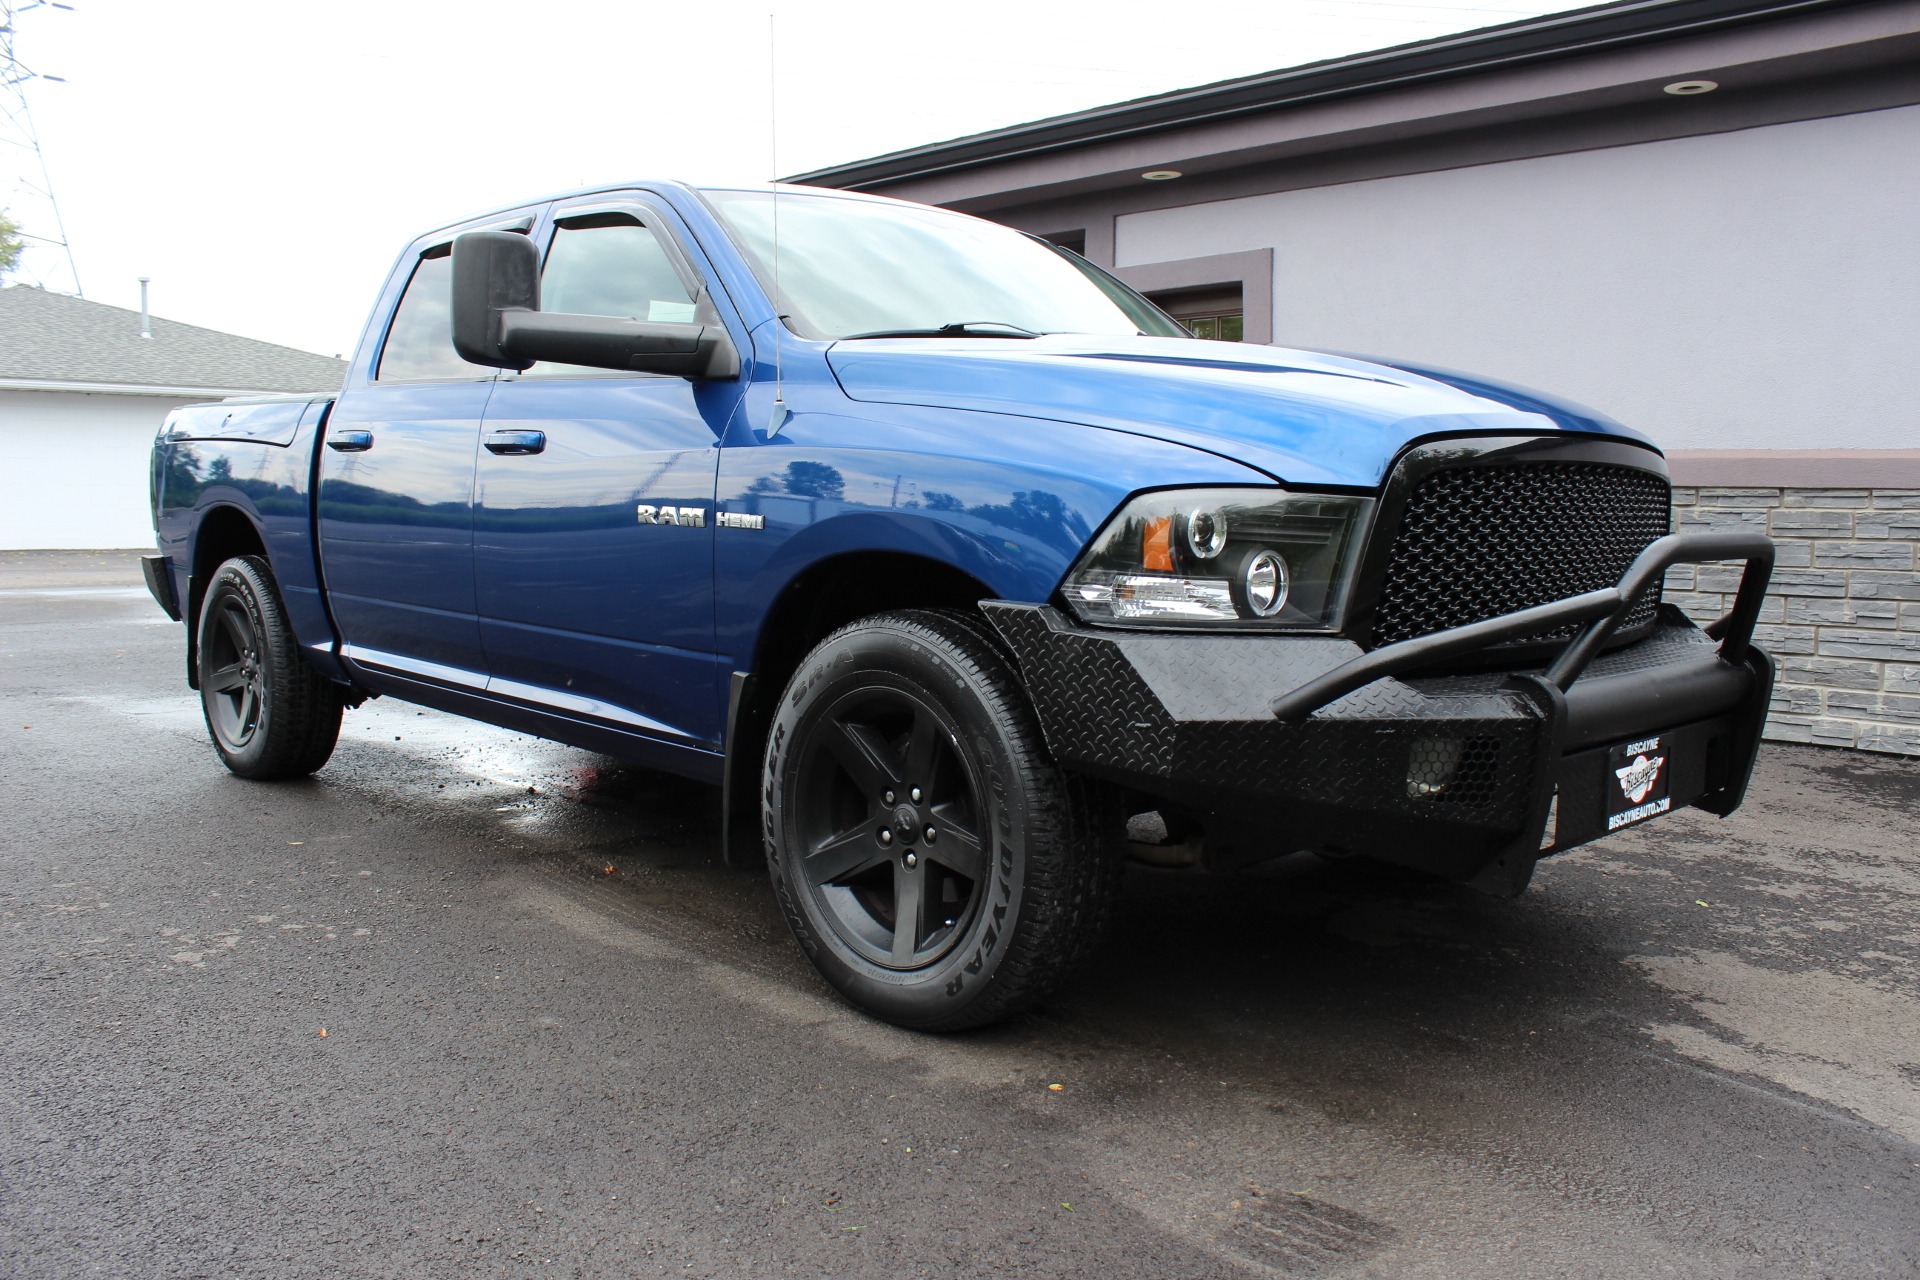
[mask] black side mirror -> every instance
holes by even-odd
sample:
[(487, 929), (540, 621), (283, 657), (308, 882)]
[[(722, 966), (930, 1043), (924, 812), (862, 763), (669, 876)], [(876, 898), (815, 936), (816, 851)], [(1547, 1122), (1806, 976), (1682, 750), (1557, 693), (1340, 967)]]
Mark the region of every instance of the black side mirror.
[(512, 232), (480, 231), (457, 236), (453, 246), (452, 295), (453, 346), (464, 360), (486, 366), (524, 370), (535, 361), (530, 358), (518, 358), (505, 352), (503, 322), (507, 315), (538, 313), (540, 268), (538, 250), (527, 235)]
[(723, 326), (715, 324), (650, 322), (614, 317), (539, 312), (539, 251), (527, 236), (515, 233), (479, 231), (459, 235), (453, 243), (452, 321), (454, 347), (464, 360), (493, 367), (523, 370), (540, 361), (701, 378), (734, 378), (740, 373), (739, 354)]

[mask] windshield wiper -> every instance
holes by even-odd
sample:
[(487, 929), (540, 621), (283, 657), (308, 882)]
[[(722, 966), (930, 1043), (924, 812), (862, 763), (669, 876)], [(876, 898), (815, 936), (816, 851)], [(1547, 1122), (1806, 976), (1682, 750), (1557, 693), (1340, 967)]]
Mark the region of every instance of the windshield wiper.
[(933, 328), (903, 329), (876, 331), (845, 335), (844, 340), (876, 338), (953, 337), (982, 337), (1032, 339), (1042, 334), (1008, 322), (992, 321), (953, 322)]

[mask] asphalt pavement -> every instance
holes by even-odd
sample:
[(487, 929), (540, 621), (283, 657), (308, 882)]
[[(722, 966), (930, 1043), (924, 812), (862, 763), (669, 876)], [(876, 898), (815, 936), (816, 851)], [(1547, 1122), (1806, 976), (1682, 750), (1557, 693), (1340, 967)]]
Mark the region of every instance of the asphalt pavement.
[(760, 876), (719, 865), (716, 792), (602, 758), (381, 699), (351, 714), (334, 762), (308, 782), (248, 784), (220, 768), (183, 678), (183, 636), (146, 597), (126, 555), (3, 555), (0, 565), (0, 1274), (9, 1277), (1097, 1277), (1101, 1280), (1219, 1277), (1911, 1277), (1920, 1272), (1920, 761), (1769, 745), (1745, 809), (1725, 821), (1690, 810), (1549, 861), (1518, 901), (1296, 857), (1232, 878), (1135, 872), (1119, 928), (1095, 972), (1043, 1011), (983, 1033), (931, 1038), (875, 1023), (833, 999), (793, 948)]

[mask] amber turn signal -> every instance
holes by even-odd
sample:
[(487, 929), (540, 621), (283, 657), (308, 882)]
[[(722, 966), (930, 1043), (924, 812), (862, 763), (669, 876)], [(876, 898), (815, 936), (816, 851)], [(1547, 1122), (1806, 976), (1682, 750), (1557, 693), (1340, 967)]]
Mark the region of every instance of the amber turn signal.
[(1172, 545), (1173, 516), (1162, 516), (1146, 521), (1144, 527), (1142, 553), (1142, 566), (1149, 571), (1173, 572), (1174, 567)]

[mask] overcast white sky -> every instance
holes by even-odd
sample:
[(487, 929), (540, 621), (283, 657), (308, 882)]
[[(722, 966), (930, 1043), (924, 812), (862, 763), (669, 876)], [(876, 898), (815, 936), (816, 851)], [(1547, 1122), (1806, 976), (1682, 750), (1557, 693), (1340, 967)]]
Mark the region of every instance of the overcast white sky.
[[(30, 101), (87, 298), (136, 307), (138, 275), (153, 277), (153, 311), (162, 316), (330, 354), (348, 352), (395, 253), (414, 233), (474, 211), (573, 186), (645, 176), (760, 182), (777, 173), (770, 139), (768, 13), (773, 12), (779, 61), (778, 173), (791, 173), (1123, 99), (1577, 7), (1548, 0), (1247, 0), (970, 0), (965, 6), (898, 0), (548, 0), (542, 5), (465, 1), (71, 0), (73, 12), (39, 8), (19, 16), (21, 62), (67, 81), (30, 85)], [(14, 182), (15, 154), (0, 152), (0, 199), (34, 231), (39, 212)], [(19, 278), (71, 290), (63, 264), (32, 254)]]

